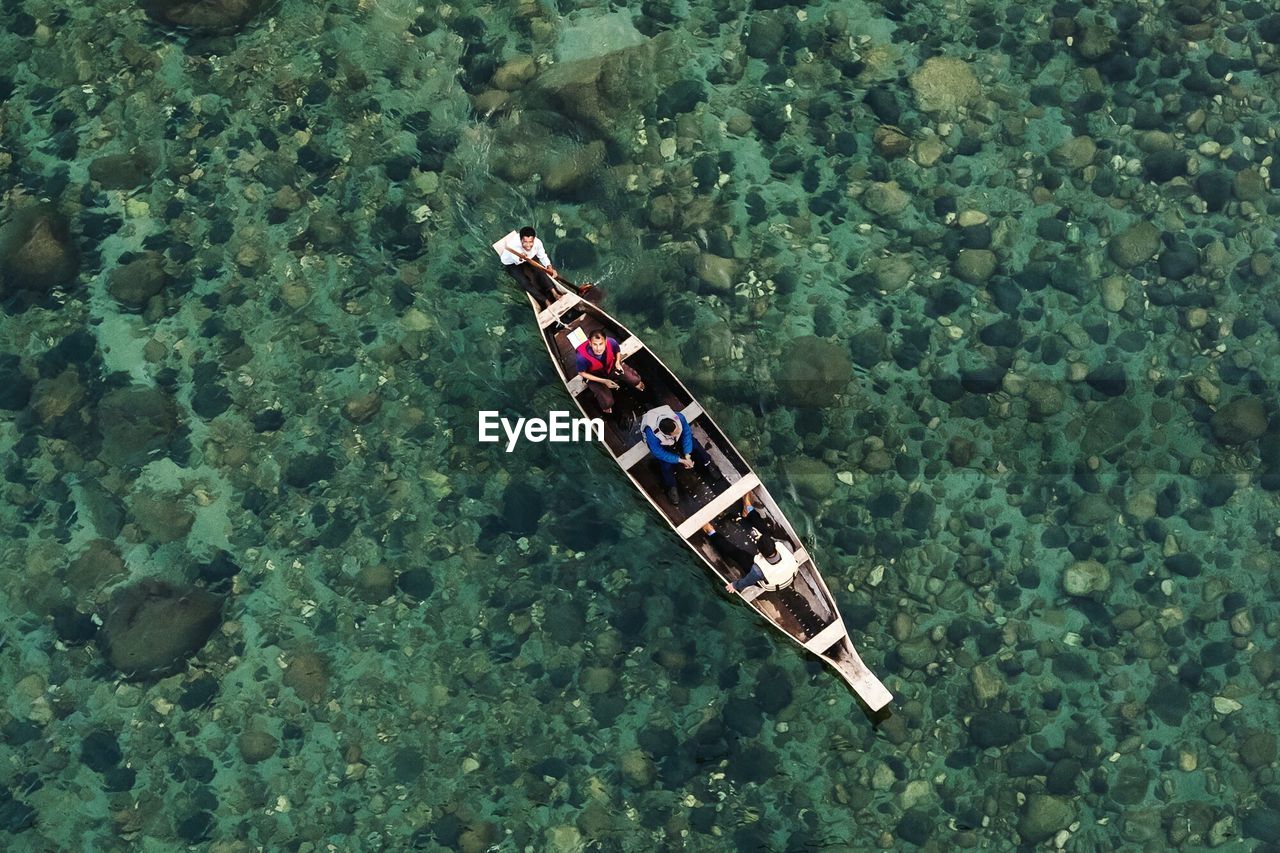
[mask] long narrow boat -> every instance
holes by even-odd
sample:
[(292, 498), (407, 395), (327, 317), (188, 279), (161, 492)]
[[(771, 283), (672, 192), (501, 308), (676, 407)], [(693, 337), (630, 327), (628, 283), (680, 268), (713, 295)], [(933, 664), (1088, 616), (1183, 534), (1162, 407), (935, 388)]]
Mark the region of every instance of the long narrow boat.
[[(604, 446), (626, 475), (683, 542), (725, 583), (743, 575), (737, 566), (716, 553), (703, 530), (705, 524), (728, 512), (735, 517), (745, 495), (752, 493), (754, 503), (785, 537), (801, 569), (786, 588), (765, 592), (757, 586), (744, 588), (739, 597), (775, 628), (831, 666), (846, 681), (869, 710), (878, 711), (892, 701), (892, 695), (863, 662), (851, 640), (831, 594), (813, 560), (767, 489), (701, 405), (659, 358), (613, 316), (572, 292), (565, 292), (545, 311), (530, 298), (541, 334), (560, 378), (584, 416), (603, 419), (605, 426)], [(706, 448), (720, 475), (714, 486), (691, 472), (680, 472), (683, 493), (677, 506), (669, 500), (640, 430), (637, 415), (646, 409), (665, 404), (684, 415), (696, 439)], [(612, 416), (604, 417), (585, 380), (577, 374), (575, 349), (595, 328), (618, 340), (623, 359), (638, 371), (646, 385), (643, 405), (624, 413), (627, 396), (619, 392)], [(745, 534), (736, 523), (716, 523), (717, 535), (731, 537), (744, 545)]]

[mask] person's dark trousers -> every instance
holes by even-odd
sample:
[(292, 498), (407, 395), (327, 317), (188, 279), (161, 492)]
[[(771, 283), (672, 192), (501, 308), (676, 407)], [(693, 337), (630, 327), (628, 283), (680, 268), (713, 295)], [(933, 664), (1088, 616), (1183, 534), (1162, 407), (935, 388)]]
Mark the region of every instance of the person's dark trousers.
[(557, 295), (553, 284), (548, 275), (528, 262), (503, 266), (505, 272), (515, 280), (521, 288), (540, 303), (546, 301), (555, 301)]
[(743, 518), (743, 523), (753, 528), (763, 535), (768, 536), (773, 539), (786, 542), (788, 538), (782, 528), (770, 519), (766, 520), (759, 511), (754, 509)]
[[(669, 463), (658, 460), (661, 478), (664, 487), (671, 488), (676, 486), (675, 472), (680, 463)], [(710, 469), (712, 465), (712, 460), (704, 448), (695, 440), (692, 446), (692, 450), (690, 455), (696, 466), (702, 466)]]
[(745, 574), (750, 571), (754, 563), (754, 554), (738, 545), (722, 534), (718, 532), (714, 535), (709, 536), (707, 540), (712, 546), (714, 550), (728, 561), (736, 565)]
[(754, 563), (754, 554), (736, 544), (721, 533), (709, 536), (707, 540), (715, 551), (725, 559), (738, 567), (743, 576), (732, 583), (736, 592), (740, 592), (747, 587), (764, 581), (764, 574)]

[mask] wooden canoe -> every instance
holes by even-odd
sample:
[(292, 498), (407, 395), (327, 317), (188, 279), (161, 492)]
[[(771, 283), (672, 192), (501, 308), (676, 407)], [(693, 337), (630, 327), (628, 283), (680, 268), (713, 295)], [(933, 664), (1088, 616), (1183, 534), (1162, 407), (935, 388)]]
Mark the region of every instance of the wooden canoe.
[[(891, 701), (893, 695), (863, 663), (840, 616), (836, 604), (813, 559), (764, 485), (709, 415), (673, 373), (640, 340), (611, 315), (572, 292), (565, 292), (551, 307), (543, 310), (530, 298), (545, 345), (560, 378), (584, 416), (603, 419), (605, 426), (604, 446), (620, 468), (677, 535), (701, 559), (723, 584), (741, 577), (741, 569), (715, 552), (701, 528), (714, 518), (717, 535), (734, 537), (739, 544), (745, 544), (745, 534), (735, 522), (745, 494), (752, 492), (754, 504), (772, 524), (774, 531), (782, 530), (801, 568), (789, 587), (768, 593), (751, 586), (738, 593), (745, 603), (786, 636), (834, 668), (870, 710), (879, 711)], [(685, 416), (697, 440), (706, 448), (723, 478), (718, 488), (689, 472), (680, 472), (681, 498), (678, 506), (669, 501), (639, 428), (637, 415), (654, 406), (665, 404)], [(585, 380), (577, 374), (574, 342), (597, 327), (618, 340), (626, 363), (636, 369), (646, 384), (644, 395), (617, 391), (613, 416), (604, 416)]]

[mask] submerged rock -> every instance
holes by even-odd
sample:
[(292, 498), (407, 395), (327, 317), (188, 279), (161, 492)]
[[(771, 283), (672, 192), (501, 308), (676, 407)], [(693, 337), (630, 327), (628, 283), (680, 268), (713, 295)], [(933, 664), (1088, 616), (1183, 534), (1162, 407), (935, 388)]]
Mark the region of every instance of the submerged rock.
[(134, 189), (143, 186), (149, 182), (155, 167), (150, 157), (142, 153), (104, 155), (94, 159), (89, 165), (88, 171), (90, 178), (100, 184), (103, 189), (112, 190)]
[(749, 57), (764, 60), (769, 60), (775, 57), (781, 48), (788, 34), (788, 22), (786, 17), (774, 10), (757, 12), (751, 19), (745, 40), (744, 49)]
[(896, 181), (872, 183), (862, 197), (863, 205), (870, 211), (879, 216), (895, 216), (907, 209), (910, 203), (910, 197), (899, 185)]
[(1236, 173), (1232, 182), (1232, 188), (1235, 196), (1238, 200), (1255, 202), (1266, 196), (1268, 190), (1266, 182), (1258, 168), (1252, 167)]
[(148, 541), (154, 544), (161, 544), (183, 540), (190, 531), (195, 521), (194, 513), (182, 506), (177, 495), (163, 493), (145, 493), (134, 496), (130, 509), (130, 514), (134, 522), (146, 535)]
[(527, 482), (521, 481), (512, 481), (504, 491), (501, 517), (504, 528), (513, 536), (531, 535), (537, 531), (540, 519), (545, 509), (542, 491)]
[(329, 678), (325, 662), (317, 653), (307, 651), (295, 656), (285, 670), (283, 680), (285, 685), (291, 688), (303, 699), (312, 703), (319, 703), (327, 695)]
[(988, 280), (995, 272), (997, 265), (997, 258), (994, 252), (987, 249), (961, 249), (953, 265), (953, 271), (957, 277), (971, 284), (981, 284)]
[(683, 38), (677, 31), (667, 31), (641, 43), (597, 56), (557, 63), (535, 78), (532, 87), (547, 97), (558, 110), (608, 136), (629, 131), (637, 109), (654, 101), (675, 79), (673, 72), (681, 63)]
[(1270, 732), (1261, 730), (1252, 730), (1243, 736), (1238, 750), (1240, 761), (1247, 767), (1254, 770), (1269, 766), (1277, 758), (1277, 740), (1276, 735)]
[(543, 174), (543, 188), (550, 193), (560, 195), (569, 194), (594, 182), (596, 173), (604, 164), (606, 154), (604, 144), (597, 140), (580, 149), (572, 151), (554, 160)]
[(806, 336), (789, 341), (782, 357), (781, 371), (778, 386), (781, 397), (787, 404), (820, 408), (830, 405), (838, 394), (843, 391), (852, 375), (852, 362), (845, 349), (833, 343), (814, 336)]
[(831, 496), (836, 484), (835, 476), (829, 466), (818, 460), (807, 457), (796, 457), (787, 464), (787, 475), (800, 495), (815, 501), (821, 501)]
[(1143, 415), (1136, 405), (1126, 399), (1116, 397), (1109, 400), (1090, 416), (1086, 424), (1085, 432), (1081, 440), (1081, 448), (1085, 454), (1100, 454), (1121, 443), (1136, 429), (1142, 424)]
[(995, 710), (978, 712), (970, 720), (968, 728), (972, 743), (981, 749), (1011, 745), (1021, 736), (1021, 728), (1018, 718), (1006, 712)]
[(1264, 841), (1280, 837), (1280, 809), (1257, 808), (1243, 816), (1242, 829), (1245, 836)]
[(642, 749), (633, 749), (623, 754), (620, 763), (621, 772), (625, 780), (632, 786), (639, 788), (643, 788), (652, 784), (657, 774), (653, 760)]
[(1233, 400), (1214, 414), (1210, 422), (1214, 435), (1220, 443), (1231, 445), (1243, 444), (1258, 439), (1266, 432), (1268, 420), (1265, 410), (1261, 401), (1255, 397), (1240, 397)]
[(894, 292), (903, 288), (909, 283), (915, 271), (910, 257), (901, 255), (888, 255), (870, 260), (869, 267), (877, 288), (887, 292)]
[(349, 236), (350, 231), (346, 223), (338, 212), (326, 207), (322, 207), (310, 215), (305, 233), (306, 238), (319, 247), (326, 248), (333, 248), (342, 244)]
[(434, 590), (434, 579), (429, 570), (423, 567), (415, 567), (400, 574), (396, 581), (398, 588), (413, 599), (424, 600), (430, 597)]
[(373, 564), (362, 567), (355, 578), (355, 587), (357, 595), (367, 603), (377, 603), (384, 600), (392, 594), (396, 584), (396, 579), (394, 571), (391, 567), (384, 564)]
[(1062, 411), (1065, 399), (1064, 395), (1058, 384), (1039, 380), (1033, 380), (1028, 383), (1025, 395), (1029, 405), (1029, 413), (1031, 420), (1040, 421), (1051, 417)]
[(241, 756), (247, 764), (256, 764), (269, 758), (275, 753), (278, 744), (273, 736), (260, 727), (254, 726), (244, 731), (237, 740)]
[(888, 337), (882, 328), (872, 327), (856, 332), (850, 339), (850, 351), (855, 362), (861, 366), (869, 368), (885, 360), (888, 356)]
[(24, 372), (22, 359), (13, 353), (0, 353), (0, 410), (17, 412), (23, 410), (29, 403), (32, 391), (32, 382)]
[(88, 542), (84, 550), (68, 565), (65, 575), (65, 583), (77, 600), (89, 599), (95, 596), (99, 590), (126, 574), (125, 565), (113, 543), (104, 539), (96, 539)]
[(269, 5), (267, 0), (142, 0), (142, 6), (152, 18), (161, 23), (209, 34), (231, 33), (239, 30)]
[(876, 128), (873, 134), (873, 143), (882, 156), (892, 159), (907, 154), (911, 146), (911, 139), (897, 127), (883, 125)]
[(1125, 268), (1131, 268), (1149, 260), (1160, 249), (1160, 231), (1149, 222), (1141, 222), (1114, 236), (1108, 246), (1108, 254), (1116, 264)]
[(369, 422), (380, 411), (382, 399), (376, 391), (366, 394), (354, 396), (346, 401), (342, 410), (344, 416), (353, 423), (360, 424)]
[(0, 229), (0, 284), (5, 292), (24, 290), (41, 292), (73, 282), (79, 268), (78, 259), (69, 232), (69, 223), (52, 204), (41, 204), (19, 210), (8, 224)]
[(1085, 494), (1072, 502), (1069, 516), (1071, 523), (1083, 526), (1092, 526), (1106, 523), (1113, 516), (1114, 512), (1105, 496), (1098, 494)]
[(521, 54), (510, 59), (496, 70), (491, 83), (495, 88), (505, 91), (513, 91), (522, 88), (530, 82), (537, 74), (536, 61), (532, 56)]
[(167, 448), (172, 435), (179, 427), (177, 407), (170, 397), (155, 388), (135, 387), (114, 391), (104, 397), (98, 405), (98, 418), (103, 439), (99, 458), (108, 464), (119, 466), (144, 466), (155, 453)]
[(79, 411), (85, 395), (85, 389), (80, 380), (78, 371), (72, 367), (68, 367), (58, 376), (38, 381), (34, 387), (31, 399), (31, 407), (36, 413), (43, 425), (48, 426), (71, 411)]
[(1191, 694), (1186, 686), (1165, 676), (1159, 680), (1149, 695), (1146, 704), (1153, 713), (1169, 726), (1180, 726), (1191, 705)]
[(921, 109), (927, 112), (952, 112), (974, 101), (982, 94), (978, 79), (965, 61), (954, 57), (935, 56), (928, 59), (910, 78), (910, 84)]
[(1071, 564), (1063, 574), (1062, 583), (1064, 591), (1070, 596), (1086, 596), (1096, 592), (1105, 591), (1109, 588), (1111, 580), (1109, 570), (1102, 564), (1094, 560), (1082, 560)]
[(1073, 170), (1080, 169), (1092, 163), (1097, 151), (1097, 145), (1090, 136), (1078, 136), (1059, 145), (1050, 152), (1050, 162), (1059, 167)]
[(1034, 843), (1043, 842), (1071, 824), (1074, 818), (1074, 812), (1069, 802), (1062, 798), (1041, 794), (1033, 794), (1028, 799), (1023, 813), (1018, 822), (1018, 831), (1025, 842)]
[(164, 267), (164, 257), (156, 251), (147, 253), (111, 271), (108, 277), (108, 292), (127, 309), (137, 311), (145, 309), (150, 299), (162, 291), (169, 279)]
[(108, 662), (127, 678), (142, 679), (160, 677), (179, 671), (188, 659), (201, 649), (221, 621), (221, 610), (224, 599), (205, 590), (192, 587), (180, 588), (159, 580), (145, 580), (121, 590), (113, 597), (98, 638)]
[(705, 252), (698, 254), (695, 264), (695, 272), (699, 279), (714, 292), (725, 294), (732, 293), (734, 279), (737, 273), (737, 265), (734, 260)]

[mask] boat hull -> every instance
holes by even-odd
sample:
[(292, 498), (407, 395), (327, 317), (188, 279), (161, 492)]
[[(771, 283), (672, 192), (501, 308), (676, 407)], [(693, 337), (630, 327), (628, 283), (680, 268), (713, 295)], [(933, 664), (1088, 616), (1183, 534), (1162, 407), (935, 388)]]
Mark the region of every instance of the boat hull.
[[(862, 661), (839, 614), (836, 602), (810, 555), (772, 496), (730, 441), (673, 372), (616, 318), (572, 293), (565, 293), (551, 308), (540, 311), (536, 303), (530, 299), (546, 349), (566, 390), (585, 417), (601, 417), (606, 421), (605, 449), (653, 508), (723, 584), (736, 579), (742, 571), (719, 554), (702, 531), (703, 524), (735, 510), (747, 493), (789, 544), (801, 568), (787, 589), (765, 592), (756, 587), (745, 588), (738, 596), (778, 631), (832, 667), (871, 711), (880, 711), (893, 700), (890, 692)], [(704, 490), (674, 504), (668, 499), (634, 421), (628, 427), (619, 402), (612, 416), (604, 417), (590, 389), (576, 371), (572, 350), (587, 332), (598, 327), (620, 342), (624, 360), (637, 368), (646, 384), (646, 405), (665, 404), (684, 414), (697, 438), (709, 452), (725, 488)], [(717, 531), (733, 529), (717, 520)]]

